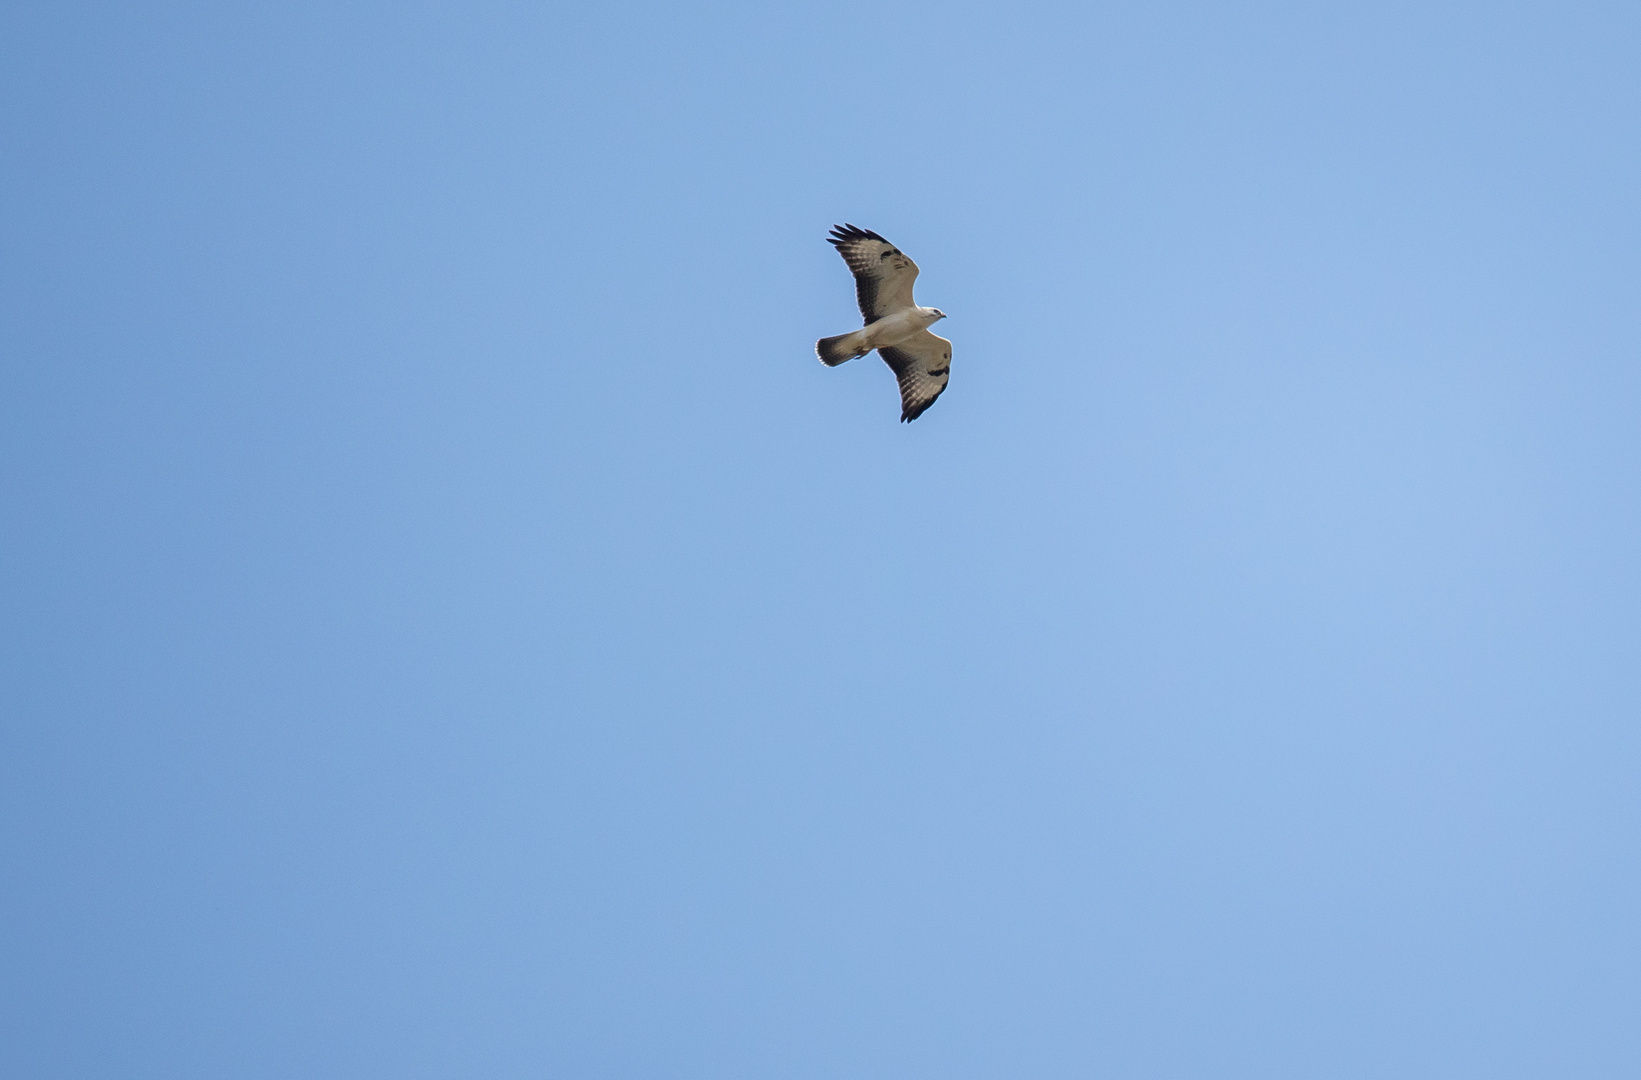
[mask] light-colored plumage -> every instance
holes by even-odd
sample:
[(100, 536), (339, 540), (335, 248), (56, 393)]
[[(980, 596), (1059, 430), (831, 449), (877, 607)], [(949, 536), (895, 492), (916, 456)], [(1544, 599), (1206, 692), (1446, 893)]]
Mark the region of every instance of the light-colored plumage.
[(951, 342), (924, 329), (894, 346), (879, 348), (879, 355), (886, 361), (897, 377), (903, 405), (903, 423), (915, 419), (937, 399), (946, 387), (949, 377)]
[(833, 228), (829, 241), (836, 247), (855, 277), (857, 298), (865, 324), (862, 330), (817, 341), (817, 356), (830, 367), (877, 349), (898, 379), (902, 400), (902, 422), (910, 422), (926, 410), (945, 389), (949, 376), (951, 342), (931, 333), (928, 327), (946, 316), (939, 309), (919, 307), (913, 299), (913, 285), (919, 271), (916, 263), (876, 233), (850, 225)]

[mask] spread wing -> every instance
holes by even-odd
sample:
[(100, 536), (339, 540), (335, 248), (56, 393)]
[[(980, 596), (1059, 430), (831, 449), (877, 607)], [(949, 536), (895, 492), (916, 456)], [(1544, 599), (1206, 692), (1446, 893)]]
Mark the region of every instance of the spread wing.
[(880, 354), (894, 372), (898, 380), (903, 404), (902, 423), (914, 420), (933, 404), (948, 385), (951, 350), (950, 341), (924, 330), (898, 345), (879, 349)]
[(834, 226), (829, 240), (839, 251), (855, 277), (858, 303), (866, 326), (901, 308), (913, 306), (913, 284), (919, 271), (915, 263), (878, 234), (847, 224), (841, 227)]

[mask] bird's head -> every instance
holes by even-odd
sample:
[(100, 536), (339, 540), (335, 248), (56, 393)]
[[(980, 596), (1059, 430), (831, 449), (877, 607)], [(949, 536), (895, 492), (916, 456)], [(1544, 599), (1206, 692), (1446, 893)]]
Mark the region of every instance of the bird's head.
[(937, 308), (926, 308), (925, 311), (932, 321), (938, 321), (947, 317), (944, 312)]

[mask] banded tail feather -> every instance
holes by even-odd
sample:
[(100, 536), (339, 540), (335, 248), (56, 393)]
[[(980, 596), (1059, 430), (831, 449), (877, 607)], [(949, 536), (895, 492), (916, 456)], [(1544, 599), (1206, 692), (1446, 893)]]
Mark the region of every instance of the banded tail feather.
[(820, 339), (816, 344), (816, 353), (820, 360), (829, 367), (837, 366), (851, 359), (866, 355), (871, 349), (862, 346), (860, 331)]

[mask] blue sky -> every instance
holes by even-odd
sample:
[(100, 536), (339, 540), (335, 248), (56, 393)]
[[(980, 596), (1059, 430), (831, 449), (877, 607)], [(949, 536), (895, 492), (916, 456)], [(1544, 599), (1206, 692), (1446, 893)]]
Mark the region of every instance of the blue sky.
[[(12, 5), (0, 18), (0, 857), (0, 1072), (21, 1077), (1410, 1078), (1633, 1077), (1641, 1067), (1641, 622), (1641, 14), (1623, 4), (1076, 5), (63, 5)], [(823, 236), (842, 220), (878, 230), (920, 261), (919, 299), (950, 314), (951, 388), (916, 424), (900, 425), (892, 375), (875, 357), (826, 371), (811, 344), (857, 325), (849, 275)]]

